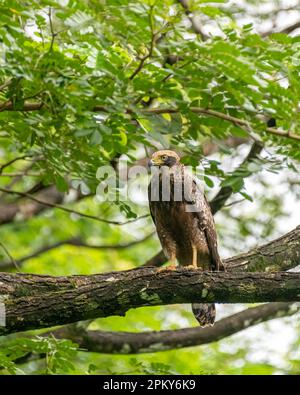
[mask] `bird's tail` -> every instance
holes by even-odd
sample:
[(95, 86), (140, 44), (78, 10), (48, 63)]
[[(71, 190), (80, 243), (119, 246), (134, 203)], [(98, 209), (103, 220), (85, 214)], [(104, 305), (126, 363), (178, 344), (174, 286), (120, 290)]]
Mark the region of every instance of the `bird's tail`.
[(192, 303), (192, 310), (195, 317), (199, 323), (201, 327), (210, 326), (211, 326), (215, 323), (216, 309), (215, 304), (211, 303), (207, 304), (198, 303), (194, 303), (193, 305)]

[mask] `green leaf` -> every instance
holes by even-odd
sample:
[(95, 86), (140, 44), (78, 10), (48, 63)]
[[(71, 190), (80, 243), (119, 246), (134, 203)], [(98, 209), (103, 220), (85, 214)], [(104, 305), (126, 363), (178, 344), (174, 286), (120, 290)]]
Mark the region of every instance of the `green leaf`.
[(204, 176), (204, 180), (207, 186), (211, 188), (215, 187), (214, 186), (214, 184), (211, 178), (205, 175)]

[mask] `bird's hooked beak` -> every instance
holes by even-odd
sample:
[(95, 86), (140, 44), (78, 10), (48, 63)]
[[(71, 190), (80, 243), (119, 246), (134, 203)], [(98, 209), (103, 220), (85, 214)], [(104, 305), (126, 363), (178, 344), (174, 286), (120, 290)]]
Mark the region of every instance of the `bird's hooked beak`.
[(150, 168), (154, 166), (163, 166), (164, 164), (165, 163), (161, 160), (159, 159), (161, 158), (157, 158), (153, 159), (153, 158), (149, 160), (148, 163), (148, 167)]

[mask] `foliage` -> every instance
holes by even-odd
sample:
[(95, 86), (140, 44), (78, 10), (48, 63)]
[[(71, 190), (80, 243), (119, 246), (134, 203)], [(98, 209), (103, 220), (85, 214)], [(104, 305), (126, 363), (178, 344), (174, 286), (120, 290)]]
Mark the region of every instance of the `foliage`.
[[(113, 164), (117, 158), (127, 158), (131, 164), (146, 157), (154, 148), (170, 147), (180, 152), (184, 163), (197, 167), (200, 161), (208, 196), (213, 196), (220, 186), (231, 187), (234, 193), (228, 205), (216, 217), (222, 255), (231, 255), (276, 236), (295, 225), (294, 204), (299, 195), (299, 114), (300, 85), (299, 36), (278, 32), (262, 35), (256, 27), (270, 15), (252, 15), (249, 10), (257, 8), (261, 1), (248, 1), (231, 4), (225, 1), (189, 0), (189, 12), (176, 0), (157, 1), (153, 0), (34, 0), (30, 2), (11, 0), (0, 0), (0, 187), (34, 194), (52, 185), (65, 194), (62, 204), (77, 211), (110, 220), (124, 220), (148, 213), (148, 208), (133, 202), (99, 202), (93, 195), (99, 182), (95, 174), (100, 165)], [(53, 275), (84, 274), (127, 269), (141, 265), (160, 249), (156, 236), (128, 248), (92, 248), (96, 245), (119, 245), (142, 239), (153, 232), (151, 219), (145, 218), (124, 226), (116, 226), (61, 211), (58, 207), (32, 214), (30, 200), (0, 191), (0, 266), (32, 254), (21, 266), (21, 271)], [(1, 340), (0, 367), (3, 374), (96, 374), (103, 373), (162, 374), (166, 373), (221, 374), (253, 374), (299, 373), (299, 358), (292, 350), (299, 345), (299, 327), (281, 364), (262, 358), (259, 363), (251, 358), (251, 343), (243, 332), (243, 339), (225, 340), (209, 346), (137, 356), (101, 355), (80, 350), (70, 340), (57, 340), (32, 331), (33, 338), (13, 336)], [(126, 317), (112, 317), (92, 321), (91, 329), (140, 331), (170, 329), (196, 325), (187, 306), (145, 308), (129, 311)], [(265, 148), (260, 157), (237, 168), (246, 156), (253, 138), (263, 141)], [(79, 238), (92, 247), (63, 244), (38, 255), (34, 252), (72, 238)], [(21, 210), (7, 223), (1, 221), (1, 213), (7, 214), (14, 204), (20, 204)], [(190, 19), (194, 15), (204, 31), (196, 32)], [(265, 122), (276, 117), (276, 126), (270, 132)], [(295, 319), (289, 317), (286, 322), (290, 327)], [(155, 109), (165, 109), (165, 113), (158, 114)], [(78, 189), (83, 194), (74, 198)], [(276, 2), (279, 9), (285, 2)], [(4, 167), (15, 158), (22, 158)]]
[(44, 338), (40, 337), (30, 339), (24, 338), (16, 339), (6, 342), (1, 342), (0, 361), (0, 367), (5, 373), (16, 374), (24, 374), (15, 362), (20, 361), (29, 354), (32, 357), (37, 356), (44, 359), (45, 363), (45, 367), (35, 372), (37, 374), (50, 374), (65, 373), (74, 370), (74, 366), (70, 360), (76, 356), (77, 346), (69, 340), (58, 340), (52, 337), (48, 337)]
[[(67, 178), (71, 176), (95, 188), (95, 171), (98, 166), (121, 154), (133, 155), (137, 143), (152, 147), (157, 140), (163, 145), (175, 144), (181, 146), (190, 160), (199, 157), (203, 137), (222, 139), (229, 135), (246, 136), (250, 133), (225, 120), (191, 112), (192, 107), (209, 108), (251, 122), (253, 131), (257, 133), (270, 145), (277, 144), (278, 138), (265, 134), (265, 123), (256, 118), (257, 114), (276, 117), (277, 125), (291, 132), (299, 120), (297, 109), (300, 89), (298, 81), (299, 65), (298, 58), (299, 38), (276, 33), (263, 40), (249, 25), (237, 27), (232, 16), (221, 2), (211, 7), (202, 2), (194, 2), (193, 7), (220, 25), (221, 33), (205, 41), (194, 34), (189, 38), (183, 21), (184, 9), (177, 1), (156, 2), (151, 0), (138, 2), (115, 0), (107, 2), (89, 1), (73, 2), (33, 1), (30, 10), (23, 1), (2, 1), (1, 18), (2, 53), (4, 66), (0, 73), (1, 82), (11, 82), (1, 95), (2, 103), (10, 101), (15, 109), (21, 110), (25, 101), (43, 103), (43, 108), (24, 114), (18, 110), (13, 116), (8, 112), (1, 113), (3, 141), (9, 151), (17, 150), (28, 155), (42, 155), (38, 167), (46, 181), (55, 182), (60, 190), (68, 189)], [(154, 98), (158, 107), (179, 109), (179, 115), (143, 115), (141, 103)], [(299, 150), (292, 140), (276, 149), (286, 157), (299, 158)], [(165, 58), (170, 54), (178, 57), (179, 61), (171, 65)], [(92, 110), (97, 105), (105, 107), (106, 111), (95, 114)], [(151, 51), (151, 55), (137, 72), (142, 61)]]

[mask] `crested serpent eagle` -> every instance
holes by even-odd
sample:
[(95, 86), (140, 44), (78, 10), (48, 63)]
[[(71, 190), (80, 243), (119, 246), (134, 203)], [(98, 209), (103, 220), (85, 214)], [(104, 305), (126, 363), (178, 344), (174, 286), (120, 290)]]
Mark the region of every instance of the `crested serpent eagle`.
[[(180, 159), (176, 152), (168, 150), (154, 152), (149, 163), (154, 171), (152, 175), (148, 190), (150, 212), (156, 228), (158, 236), (165, 254), (173, 265), (178, 261), (179, 265), (196, 267), (206, 271), (216, 271), (225, 270), (218, 253), (217, 244), (217, 238), (213, 216), (211, 212), (210, 207), (198, 182), (187, 170), (184, 165), (180, 163)], [(212, 325), (215, 320), (216, 309), (214, 304), (194, 303), (192, 307), (195, 316), (201, 326)]]

